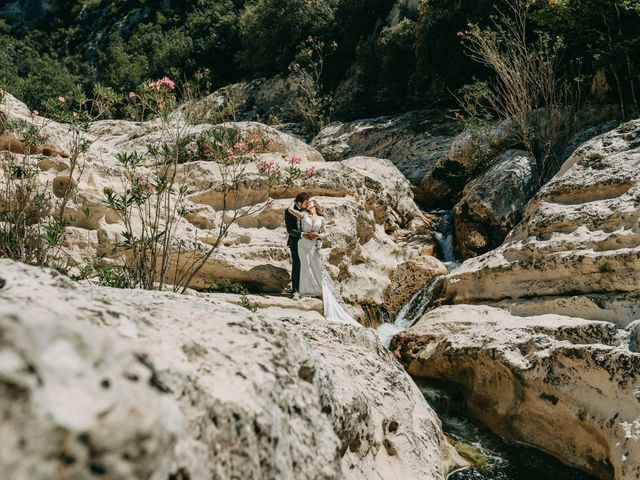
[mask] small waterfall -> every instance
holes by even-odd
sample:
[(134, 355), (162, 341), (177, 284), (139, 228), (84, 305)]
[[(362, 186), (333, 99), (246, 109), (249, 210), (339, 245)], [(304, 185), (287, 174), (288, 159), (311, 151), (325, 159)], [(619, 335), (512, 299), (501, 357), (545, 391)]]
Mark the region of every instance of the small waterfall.
[(377, 330), (381, 342), (388, 348), (393, 335), (408, 328), (424, 314), (431, 305), (443, 286), (443, 276), (437, 276), (432, 279), (421, 289), (414, 294), (403, 306), (398, 312), (394, 323), (385, 323), (380, 325)]
[(454, 252), (453, 219), (453, 212), (448, 210), (436, 210), (429, 212), (434, 214), (441, 215), (441, 218), (436, 227), (437, 231), (433, 234), (439, 245), (443, 260), (443, 263), (446, 265), (450, 272), (456, 270), (461, 264), (455, 259)]
[(361, 305), (365, 315), (365, 320), (366, 324), (364, 326), (375, 329), (376, 328), (383, 324), (390, 324), (390, 319), (388, 313), (381, 307), (377, 305)]

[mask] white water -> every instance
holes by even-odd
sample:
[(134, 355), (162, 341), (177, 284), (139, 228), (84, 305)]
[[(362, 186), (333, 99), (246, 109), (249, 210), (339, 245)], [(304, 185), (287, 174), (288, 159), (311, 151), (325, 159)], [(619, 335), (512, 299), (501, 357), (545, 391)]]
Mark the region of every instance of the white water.
[(389, 348), (391, 339), (393, 335), (408, 328), (418, 319), (423, 315), (433, 300), (434, 293), (440, 285), (443, 277), (439, 276), (429, 281), (422, 289), (415, 293), (403, 307), (398, 312), (394, 323), (384, 323), (379, 326), (377, 330), (379, 338), (384, 345)]
[(455, 259), (454, 250), (453, 223), (453, 215), (452, 211), (438, 210), (430, 213), (440, 214), (442, 218), (438, 224), (438, 231), (435, 232), (434, 236), (441, 250), (443, 263), (447, 266), (449, 272), (456, 270), (461, 264)]
[[(442, 280), (442, 277), (435, 277), (411, 297), (398, 312), (394, 323), (381, 323), (377, 329), (378, 335), (382, 343), (389, 349), (391, 339), (395, 334), (408, 328), (418, 319), (424, 314), (433, 301), (433, 297), (437, 287)], [(454, 250), (453, 223), (453, 212), (449, 210), (434, 210), (429, 213), (440, 215), (441, 219), (438, 223), (434, 236), (440, 248), (443, 262), (446, 265), (449, 272), (456, 270), (461, 264), (455, 259)]]

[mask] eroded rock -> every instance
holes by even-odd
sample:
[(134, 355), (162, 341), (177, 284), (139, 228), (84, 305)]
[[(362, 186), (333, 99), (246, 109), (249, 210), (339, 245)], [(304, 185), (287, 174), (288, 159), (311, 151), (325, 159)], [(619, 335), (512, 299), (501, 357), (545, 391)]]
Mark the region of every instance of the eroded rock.
[[(635, 120), (588, 142), (576, 150), (553, 179), (545, 185), (526, 207), (523, 220), (513, 229), (502, 246), (491, 252), (465, 262), (462, 267), (447, 279), (447, 298), (457, 303), (500, 300), (506, 298), (538, 297), (595, 294), (636, 294), (640, 283), (638, 219), (640, 215), (637, 205), (640, 156), (640, 121)], [(629, 321), (627, 317), (621, 317), (620, 322)]]
[[(56, 297), (63, 291), (50, 286), (57, 281), (49, 274), (43, 274), (49, 285), (38, 292), (44, 308), (32, 311), (22, 302), (6, 299), (13, 294), (5, 293), (0, 301), (0, 410), (3, 419), (1, 428), (0, 470), (5, 479), (98, 478), (165, 478), (171, 473), (172, 449), (182, 429), (182, 418), (175, 400), (157, 383), (155, 367), (142, 354), (112, 332), (92, 326), (45, 307), (53, 300), (65, 303)], [(16, 293), (16, 272), (25, 268), (5, 261), (2, 268), (8, 282), (7, 291)], [(23, 278), (22, 289), (38, 289), (38, 284)], [(7, 270), (13, 267), (16, 271), (13, 276)]]
[(493, 164), (496, 156), (512, 146), (518, 143), (513, 126), (504, 122), (498, 125), (487, 127), (478, 132), (465, 131), (457, 135), (451, 142), (447, 151), (439, 157), (433, 168), (422, 177), (416, 192), (416, 199), (427, 206), (434, 208), (451, 208), (461, 199), (463, 190), (469, 181), (481, 174)]
[(411, 375), (453, 382), (463, 387), (467, 393), (466, 405), (472, 414), (501, 436), (533, 445), (560, 458), (565, 463), (575, 466), (603, 479), (631, 479), (640, 476), (640, 408), (638, 386), (640, 375), (640, 355), (627, 350), (625, 337), (613, 324), (553, 315), (515, 317), (503, 310), (485, 306), (457, 305), (440, 307), (426, 314), (412, 328), (393, 337), (392, 347)]
[[(111, 339), (107, 349), (84, 346), (76, 362), (91, 371), (105, 369), (105, 365), (136, 365), (135, 357), (109, 354), (118, 351), (120, 343), (132, 344), (144, 362), (136, 381), (111, 374), (112, 391), (132, 383), (131, 389), (153, 389), (151, 398), (123, 397), (106, 419), (133, 403), (140, 412), (117, 419), (127, 422), (96, 433), (114, 441), (98, 443), (102, 457), (110, 458), (121, 452), (118, 445), (140, 445), (135, 428), (151, 429), (145, 441), (155, 446), (164, 431), (160, 428), (170, 417), (156, 417), (156, 409), (146, 406), (164, 390), (164, 396), (178, 405), (185, 423), (164, 445), (163, 458), (149, 464), (160, 478), (222, 479), (233, 478), (407, 478), (417, 475), (425, 479), (442, 480), (458, 460), (443, 438), (439, 421), (414, 384), (371, 330), (327, 322), (314, 311), (310, 317), (291, 300), (280, 299), (278, 309), (269, 303), (268, 317), (231, 304), (214, 295), (180, 295), (160, 292), (120, 290), (80, 285), (49, 271), (0, 260), (6, 287), (0, 291), (0, 304), (28, 312), (31, 318), (46, 316), (53, 325), (78, 324)], [(102, 376), (78, 377), (78, 388), (95, 390), (100, 394), (91, 402), (73, 404), (63, 389), (48, 400), (67, 412), (76, 407), (69, 420), (76, 423), (96, 412), (104, 415)], [(13, 381), (22, 384), (32, 376), (11, 343), (0, 351), (0, 366), (11, 371)], [(34, 355), (41, 356), (52, 349), (53, 364), (41, 367), (52, 370), (66, 360), (46, 325), (35, 335), (43, 341), (33, 347)], [(47, 436), (30, 457), (18, 461), (47, 464), (46, 452), (64, 447)], [(22, 397), (2, 396), (3, 415), (24, 408)], [(135, 465), (148, 457), (134, 451), (129, 461)], [(46, 424), (48, 420), (37, 415), (20, 421)], [(141, 475), (113, 473), (114, 477), (145, 477)], [(98, 367), (90, 363), (96, 354), (102, 361)], [(33, 474), (27, 477), (34, 480), (53, 477)], [(13, 459), (0, 456), (5, 465)], [(109, 331), (119, 332), (119, 340)]]
[[(323, 246), (328, 268), (348, 300), (358, 303), (381, 305), (391, 272), (399, 265), (416, 255), (430, 255), (434, 253), (433, 219), (422, 214), (414, 203), (410, 184), (390, 161), (367, 157), (360, 157), (337, 163), (322, 162), (322, 156), (317, 150), (298, 139), (257, 122), (229, 122), (221, 126), (184, 124), (179, 111), (170, 117), (185, 129), (181, 133), (191, 141), (186, 147), (186, 162), (177, 166), (178, 186), (187, 187), (186, 212), (176, 227), (168, 275), (169, 280), (183, 276), (177, 273), (185, 263), (203, 256), (216, 241), (221, 223), (239, 213), (241, 218), (230, 230), (217, 252), (207, 259), (203, 268), (189, 286), (203, 289), (212, 280), (225, 279), (241, 283), (258, 292), (281, 293), (289, 283), (290, 262), (283, 219), (285, 211), (301, 188), (314, 195), (324, 208), (328, 221), (328, 236)], [(122, 192), (126, 172), (117, 160), (117, 155), (124, 152), (146, 153), (148, 145), (168, 140), (169, 134), (159, 121), (136, 122), (105, 120), (92, 123), (86, 136), (91, 146), (82, 159), (82, 175), (69, 182), (69, 160), (45, 157), (37, 159), (39, 183), (60, 196), (72, 186), (79, 190), (67, 204), (67, 217), (73, 220), (65, 247), (78, 265), (84, 265), (92, 256), (101, 255), (108, 262), (123, 262), (123, 254), (114, 247), (122, 240), (123, 220), (105, 202), (107, 192)], [(256, 158), (260, 161), (271, 161), (285, 168), (287, 158), (298, 156), (303, 169), (317, 167), (317, 174), (296, 188), (277, 187), (270, 192), (274, 202), (257, 215), (241, 216), (249, 208), (258, 209), (268, 199), (265, 183), (259, 181), (255, 163), (247, 164), (247, 181), (225, 199), (222, 175), (216, 163), (202, 160), (189, 145), (210, 128), (235, 128), (248, 137), (257, 135), (270, 142)], [(42, 131), (68, 148), (68, 126), (54, 122), (44, 122)], [(23, 120), (29, 113), (25, 105), (9, 95), (4, 100), (8, 117)], [(154, 172), (150, 160), (140, 170), (141, 175)], [(143, 228), (135, 213), (131, 221), (134, 228)]]
[(454, 136), (458, 130), (457, 124), (446, 119), (441, 111), (415, 111), (397, 115), (366, 119), (343, 123), (336, 122), (327, 126), (314, 138), (312, 145), (322, 153), (326, 160), (341, 160), (355, 156), (366, 156), (390, 159), (412, 184), (417, 185), (425, 175), (448, 149)]
[(540, 181), (540, 175), (536, 159), (529, 153), (519, 150), (508, 150), (499, 156), (489, 170), (468, 184), (463, 191), (461, 200), (453, 209), (457, 259), (467, 259), (489, 251), (501, 245), (507, 235), (520, 219), (525, 205), (536, 192)]

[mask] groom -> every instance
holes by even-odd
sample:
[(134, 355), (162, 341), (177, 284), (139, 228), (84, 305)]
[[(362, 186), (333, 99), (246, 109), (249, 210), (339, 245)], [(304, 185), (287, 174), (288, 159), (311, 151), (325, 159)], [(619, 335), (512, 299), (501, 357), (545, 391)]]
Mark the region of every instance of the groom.
[[(300, 260), (298, 252), (298, 241), (301, 237), (308, 238), (313, 238), (318, 235), (312, 232), (308, 233), (303, 233), (300, 229), (298, 223), (298, 219), (286, 209), (285, 212), (285, 223), (288, 234), (288, 245), (290, 249), (292, 261), (292, 272), (291, 276), (293, 296), (292, 297), (295, 301), (300, 299), (299, 289), (300, 271)], [(301, 192), (296, 197), (294, 203), (294, 209), (300, 211), (305, 211), (309, 205), (310, 195), (305, 192)]]

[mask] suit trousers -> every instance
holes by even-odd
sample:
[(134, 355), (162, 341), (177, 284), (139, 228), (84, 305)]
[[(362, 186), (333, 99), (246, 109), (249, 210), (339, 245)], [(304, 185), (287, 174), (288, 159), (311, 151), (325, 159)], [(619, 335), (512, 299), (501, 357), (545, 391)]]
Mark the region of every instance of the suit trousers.
[(297, 239), (293, 239), (295, 240), (289, 242), (289, 246), (291, 254), (292, 262), (292, 272), (291, 276), (292, 288), (293, 292), (299, 292), (300, 272), (300, 260), (298, 252), (298, 243)]

